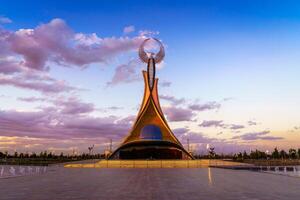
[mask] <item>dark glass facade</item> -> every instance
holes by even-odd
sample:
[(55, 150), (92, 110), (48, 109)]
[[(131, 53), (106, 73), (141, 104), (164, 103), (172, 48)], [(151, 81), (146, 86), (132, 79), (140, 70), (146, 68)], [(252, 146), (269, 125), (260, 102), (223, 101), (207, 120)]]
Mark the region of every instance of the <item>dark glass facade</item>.
[(149, 140), (162, 140), (162, 133), (159, 127), (155, 125), (149, 124), (151, 125), (147, 125), (142, 128), (140, 135), (140, 139)]

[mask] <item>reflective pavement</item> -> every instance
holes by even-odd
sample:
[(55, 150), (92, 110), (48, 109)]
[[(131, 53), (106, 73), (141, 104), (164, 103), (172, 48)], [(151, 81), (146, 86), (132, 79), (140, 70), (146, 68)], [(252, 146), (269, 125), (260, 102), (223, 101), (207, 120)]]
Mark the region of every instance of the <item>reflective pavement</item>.
[(0, 189), (1, 187), (0, 199), (36, 199), (40, 200), (47, 199), (112, 199), (157, 199), (161, 200), (170, 199), (182, 199), (186, 200), (190, 199), (205, 200), (211, 199), (218, 200), (236, 199), (241, 200), (260, 199), (269, 200), (273, 199), (280, 200), (280, 199), (287, 200), (299, 199), (300, 193), (300, 178), (284, 176), (258, 172), (212, 168), (174, 169), (112, 169), (90, 168), (70, 168), (56, 167), (52, 169), (50, 167), (47, 172), (39, 175), (27, 176), (21, 176), (13, 178), (0, 179)]

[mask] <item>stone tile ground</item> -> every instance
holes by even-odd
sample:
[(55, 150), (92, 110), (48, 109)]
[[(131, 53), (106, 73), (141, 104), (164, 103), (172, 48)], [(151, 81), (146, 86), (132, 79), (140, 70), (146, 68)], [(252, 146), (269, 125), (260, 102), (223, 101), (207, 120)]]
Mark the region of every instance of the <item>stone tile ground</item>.
[(163, 200), (170, 199), (174, 200), (178, 199), (187, 200), (191, 199), (200, 200), (225, 200), (229, 199), (246, 200), (255, 199), (270, 200), (274, 199), (279, 200), (300, 200), (300, 178), (290, 177), (256, 172), (209, 168), (189, 169), (95, 169), (69, 168), (58, 167), (48, 170), (45, 174), (4, 179), (0, 179), (0, 200), (13, 199), (47, 200), (74, 199), (103, 199), (107, 200), (114, 199), (156, 199)]

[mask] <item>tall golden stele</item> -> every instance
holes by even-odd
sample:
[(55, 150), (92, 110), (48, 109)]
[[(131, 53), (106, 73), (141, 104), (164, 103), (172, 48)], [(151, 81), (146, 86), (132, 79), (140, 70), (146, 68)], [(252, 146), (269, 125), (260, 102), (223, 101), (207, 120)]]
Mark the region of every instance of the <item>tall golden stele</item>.
[[(160, 106), (157, 87), (158, 83), (158, 78), (155, 78), (155, 64), (161, 62), (164, 57), (164, 49), (162, 43), (158, 40), (154, 38), (147, 38), (141, 45), (139, 49), (139, 55), (141, 60), (147, 64), (147, 71), (143, 71), (144, 82), (145, 84), (143, 100), (139, 112), (131, 130), (128, 135), (117, 149), (110, 155), (109, 159), (193, 159), (193, 157), (190, 153), (186, 151), (182, 145), (172, 132), (172, 131), (168, 125)], [(144, 49), (145, 44), (151, 40), (156, 42), (160, 45), (160, 50), (157, 54), (151, 53), (146, 53)]]

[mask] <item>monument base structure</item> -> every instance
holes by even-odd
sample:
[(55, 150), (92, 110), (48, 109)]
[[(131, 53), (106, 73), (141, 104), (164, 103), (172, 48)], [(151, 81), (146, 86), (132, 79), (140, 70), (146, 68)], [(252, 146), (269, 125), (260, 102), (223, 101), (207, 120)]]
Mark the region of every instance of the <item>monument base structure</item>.
[(144, 50), (145, 43), (151, 39), (146, 39), (142, 44), (140, 48), (139, 53), (141, 60), (147, 63), (147, 71), (143, 71), (144, 82), (145, 84), (143, 100), (138, 115), (129, 134), (117, 149), (109, 156), (109, 160), (121, 159), (122, 160), (130, 160), (143, 159), (147, 160), (158, 159), (194, 159), (190, 153), (186, 151), (178, 139), (177, 139), (168, 125), (160, 106), (158, 95), (158, 78), (155, 78), (155, 64), (160, 62), (164, 56), (164, 50), (162, 44), (156, 39), (152, 39), (160, 44), (160, 50), (156, 56), (151, 52), (149, 58)]
[(67, 168), (124, 168), (204, 168), (215, 167), (229, 169), (247, 169), (247, 170), (255, 168), (254, 164), (241, 163), (233, 161), (222, 160), (214, 159), (203, 159), (199, 160), (102, 160), (98, 162), (81, 164), (79, 163), (65, 164), (64, 167)]

